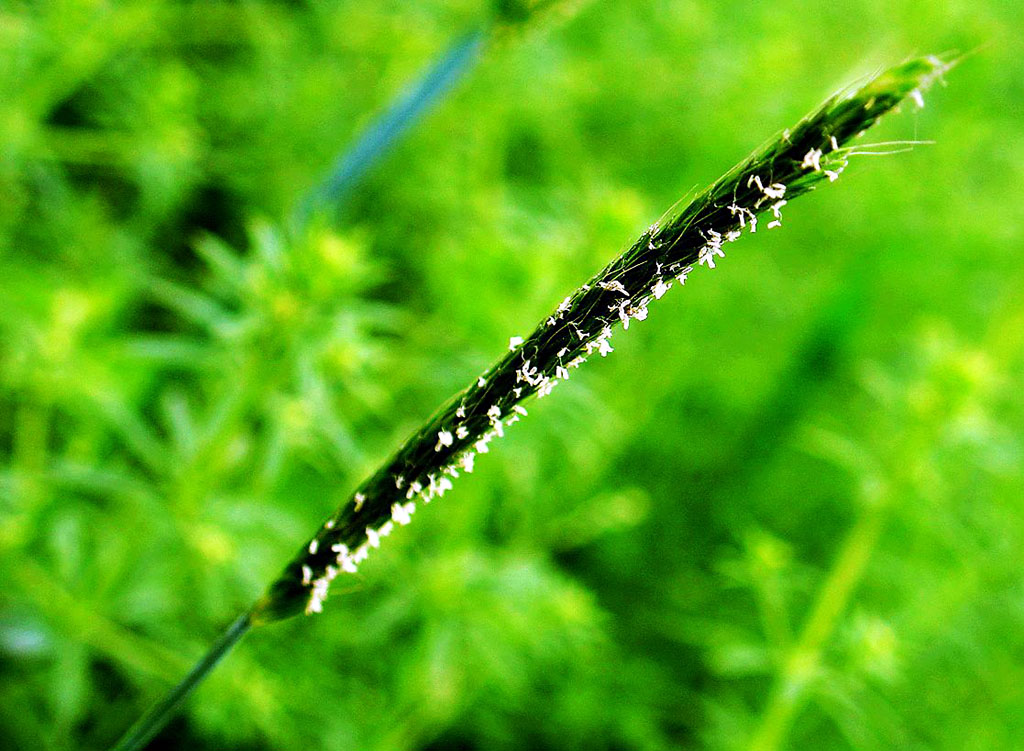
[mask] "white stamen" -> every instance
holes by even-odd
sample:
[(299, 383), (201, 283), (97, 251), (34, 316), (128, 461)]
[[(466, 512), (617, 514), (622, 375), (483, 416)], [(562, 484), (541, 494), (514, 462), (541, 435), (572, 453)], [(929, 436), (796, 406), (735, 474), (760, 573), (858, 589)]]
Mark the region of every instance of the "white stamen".
[(366, 533), (368, 540), (369, 545), (375, 548), (379, 548), (380, 542), (381, 537), (378, 531), (368, 527), (366, 529)]
[(746, 228), (748, 218), (751, 226), (750, 233), (756, 233), (757, 218), (753, 211), (745, 207), (744, 208), (734, 203), (727, 207), (733, 216), (738, 215), (741, 229)]
[(821, 149), (816, 149), (812, 148), (806, 154), (800, 166), (806, 169), (808, 168), (814, 171), (821, 171), (820, 160), (823, 153)]
[(415, 510), (415, 502), (410, 502), (405, 504), (397, 503), (392, 506), (392, 519), (397, 523), (401, 525), (408, 525), (411, 521), (411, 515)]
[(710, 238), (705, 235), (707, 242), (703, 248), (699, 251), (699, 264), (706, 264), (710, 269), (714, 269), (716, 265), (714, 260), (716, 256), (724, 257), (724, 252), (722, 249), (723, 239), (721, 234), (714, 230), (709, 230)]
[(613, 281), (607, 281), (599, 282), (598, 286), (604, 289), (617, 292), (624, 295), (628, 296), (629, 294), (625, 287), (619, 281), (615, 280)]

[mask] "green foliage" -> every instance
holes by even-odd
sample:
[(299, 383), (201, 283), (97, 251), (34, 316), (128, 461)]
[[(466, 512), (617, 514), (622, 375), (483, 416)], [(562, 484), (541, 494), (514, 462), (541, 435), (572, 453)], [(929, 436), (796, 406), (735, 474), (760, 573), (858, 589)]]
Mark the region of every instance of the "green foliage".
[(937, 145), (853, 165), (834, 187), (802, 201), (781, 230), (731, 247), (714, 275), (695, 276), (615, 342), (616, 352), (547, 398), (443, 500), (437, 500), (361, 567), (358, 582), (315, 619), (295, 619), (254, 631), (166, 732), (170, 748), (1015, 748), (1023, 731), (1021, 563), (1024, 303), (1020, 260), (1023, 60), (1016, 33), (1024, 19), (1012, 3), (828, 6), (811, 18), (804, 3), (590, 2), (555, 27), (544, 13), (528, 32), (491, 47), (480, 67), (352, 193), (338, 224), (285, 232), (287, 214), (344, 145), (465, 27), (545, 3), (103, 3), (68, 0), (0, 8), (0, 578), (0, 739), (4, 748), (102, 748), (181, 675), (234, 616), (250, 605), (314, 526), (436, 409), (689, 188), (705, 184), (837, 84), (917, 50), (986, 48), (959, 68), (949, 91), (887, 123), (873, 140), (928, 138)]

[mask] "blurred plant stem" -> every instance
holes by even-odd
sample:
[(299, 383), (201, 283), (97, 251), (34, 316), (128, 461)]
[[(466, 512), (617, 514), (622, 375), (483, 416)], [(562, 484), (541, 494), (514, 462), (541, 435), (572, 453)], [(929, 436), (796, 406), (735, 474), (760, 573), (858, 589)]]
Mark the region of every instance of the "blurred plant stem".
[[(21, 499), (21, 508), (24, 513), (38, 506), (42, 498), (44, 489), (42, 479), (48, 460), (47, 442), (50, 429), (51, 413), (49, 403), (32, 400), (27, 400), (18, 406), (16, 428), (13, 434), (13, 465), (18, 471), (18, 494)], [(0, 539), (5, 539), (9, 533), (19, 537), (16, 527), (11, 527), (5, 522), (0, 528)]]
[[(950, 357), (957, 370), (977, 383), (965, 382), (946, 404), (935, 398), (922, 401), (920, 394), (939, 394), (945, 375), (939, 366), (908, 386), (892, 386), (890, 395), (901, 402), (905, 412), (900, 423), (893, 426), (900, 442), (890, 456), (870, 456), (848, 441), (842, 451), (861, 481), (860, 514), (848, 533), (829, 574), (823, 582), (796, 643), (784, 653), (776, 681), (749, 744), (750, 751), (776, 751), (781, 748), (804, 700), (820, 675), (826, 647), (834, 635), (880, 539), (890, 513), (902, 499), (927, 492), (930, 477), (924, 469), (930, 452), (941, 443), (951, 424), (973, 410), (974, 391), (990, 388), (989, 360), (980, 362), (970, 354), (954, 349)], [(987, 352), (1000, 352), (1000, 359), (1010, 359), (1021, 347), (1019, 294), (1014, 293), (992, 319), (987, 332)]]
[(467, 72), (478, 57), (486, 36), (484, 28), (478, 28), (458, 38), (416, 83), (394, 100), (390, 105), (337, 159), (325, 179), (301, 201), (295, 212), (295, 225), (302, 228), (316, 213), (329, 212), (348, 193), (369, 169), (384, 156), (403, 134), (413, 126)]
[(795, 644), (790, 648), (782, 662), (781, 672), (764, 709), (750, 744), (751, 751), (774, 751), (780, 748), (810, 685), (815, 679), (825, 645), (833, 634), (862, 577), (883, 530), (889, 506), (888, 497), (867, 504), (847, 536), (828, 576), (818, 593), (816, 600)]
[(67, 632), (77, 640), (121, 663), (140, 671), (169, 681), (174, 679), (190, 664), (178, 654), (103, 617), (95, 607), (66, 590), (61, 583), (41, 566), (30, 560), (24, 560), (19, 567), (11, 569), (23, 595), (31, 599), (54, 627)]
[[(574, 5), (561, 0), (498, 0), (493, 11), (493, 19), (458, 37), (418, 80), (392, 100), (388, 106), (337, 158), (324, 179), (301, 200), (293, 212), (293, 226), (301, 229), (317, 214), (330, 214), (368, 171), (388, 153), (405, 133), (430, 111), (475, 64), (482, 56), (484, 46), (496, 35), (523, 27), (557, 7)], [(566, 14), (571, 14), (575, 9), (565, 8)]]

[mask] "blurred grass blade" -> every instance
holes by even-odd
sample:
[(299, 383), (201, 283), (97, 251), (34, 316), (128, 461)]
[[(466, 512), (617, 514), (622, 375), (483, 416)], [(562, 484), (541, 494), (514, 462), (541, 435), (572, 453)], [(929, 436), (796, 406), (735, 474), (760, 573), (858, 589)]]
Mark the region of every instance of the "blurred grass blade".
[(382, 158), (401, 135), (415, 124), (471, 67), (476, 60), (485, 38), (485, 31), (481, 28), (470, 32), (456, 40), (439, 60), (417, 82), (390, 105), (335, 162), (328, 175), (302, 202), (296, 211), (296, 223), (301, 226), (315, 213), (328, 209), (344, 197), (373, 165)]

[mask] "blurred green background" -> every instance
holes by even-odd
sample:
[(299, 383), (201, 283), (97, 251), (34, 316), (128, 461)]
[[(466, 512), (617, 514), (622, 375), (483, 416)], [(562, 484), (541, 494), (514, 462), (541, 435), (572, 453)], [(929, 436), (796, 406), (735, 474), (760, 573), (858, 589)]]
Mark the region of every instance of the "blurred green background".
[[(533, 17), (517, 2), (65, 2), (0, 4), (0, 745), (5, 749), (104, 748), (179, 677), (232, 618), (251, 603), (321, 520), (414, 428), (682, 196), (703, 186), (842, 85), (912, 54), (981, 49), (926, 95), (926, 108), (891, 115), (868, 140), (934, 139), (906, 154), (855, 160), (840, 181), (788, 206), (783, 230), (743, 237), (712, 274), (702, 270), (652, 308), (651, 319), (613, 337), (614, 355), (590, 364), (516, 426), (447, 497), (423, 510), (348, 582), (338, 580), (324, 614), (256, 629), (201, 688), (153, 749), (1016, 749), (1024, 737), (1024, 266), (1020, 258), (1024, 217), (1024, 12), (1017, 2), (732, 3), (606, 0), (561, 5)], [(459, 37), (498, 13), (508, 22), (490, 33), (478, 63), (338, 205), (336, 218), (289, 232), (288, 217), (341, 151)]]

